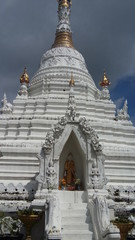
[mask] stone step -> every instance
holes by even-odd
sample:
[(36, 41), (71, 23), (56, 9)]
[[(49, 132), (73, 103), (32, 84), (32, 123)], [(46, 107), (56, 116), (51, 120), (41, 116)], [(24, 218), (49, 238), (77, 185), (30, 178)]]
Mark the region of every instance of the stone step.
[(77, 229), (82, 230), (89, 230), (90, 228), (89, 224), (87, 223), (83, 223), (79, 224), (77, 223), (73, 223), (71, 224), (70, 223), (62, 225), (62, 231), (65, 230), (63, 231), (68, 230), (79, 230)]
[(82, 216), (78, 217), (79, 216), (75, 216), (69, 217), (71, 216), (65, 216), (67, 217), (62, 217), (62, 225), (66, 225), (70, 223), (71, 225), (75, 223), (79, 224), (88, 223), (89, 223), (89, 219), (86, 219), (86, 216)]
[(92, 232), (88, 230), (83, 230), (77, 229), (79, 230), (64, 230), (63, 229), (62, 234), (66, 235), (71, 234), (76, 234), (85, 235), (83, 234), (88, 235), (92, 235)]
[(71, 216), (69, 217), (73, 216), (76, 216), (81, 217), (82, 215), (85, 216), (87, 215), (87, 211), (89, 210), (86, 209), (66, 209), (61, 211), (61, 215), (62, 217)]
[(62, 240), (70, 240), (68, 239), (73, 240), (91, 240), (94, 238), (92, 236), (86, 235), (81, 235), (83, 236), (77, 235), (72, 235), (74, 234), (70, 235), (62, 235)]
[(64, 202), (75, 204), (86, 203), (87, 201), (87, 195), (86, 191), (69, 191), (63, 190), (65, 191), (59, 191), (59, 196), (61, 203), (66, 203)]
[(65, 240), (88, 240), (92, 240), (92, 235), (94, 234), (90, 231), (92, 228), (92, 224), (90, 220), (89, 214), (87, 207), (87, 195), (85, 191), (76, 191), (72, 192), (66, 191), (62, 191), (58, 193), (61, 201), (61, 212), (62, 220), (61, 218), (62, 226), (61, 228), (62, 232), (62, 239)]
[(79, 233), (75, 232), (77, 233), (73, 232), (75, 233), (70, 233), (70, 231), (67, 232), (69, 233), (62, 233), (62, 239), (65, 240), (70, 240), (68, 239), (73, 240), (92, 240), (92, 235), (94, 235), (90, 232), (86, 233), (83, 231), (77, 232)]
[(87, 203), (76, 203), (62, 202), (61, 204), (61, 208), (62, 210), (69, 209), (67, 210), (72, 209), (72, 210), (75, 209), (87, 209)]

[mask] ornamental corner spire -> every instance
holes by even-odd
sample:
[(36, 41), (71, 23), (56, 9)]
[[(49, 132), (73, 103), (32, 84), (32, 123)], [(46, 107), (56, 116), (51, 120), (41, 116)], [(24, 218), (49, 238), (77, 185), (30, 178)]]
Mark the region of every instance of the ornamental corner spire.
[(102, 88), (100, 99), (105, 100), (110, 100), (110, 94), (108, 88), (111, 84), (111, 83), (106, 74), (106, 72), (104, 69), (104, 74), (101, 81), (99, 82), (101, 83), (99, 83)]
[(18, 92), (17, 98), (18, 97), (26, 97), (27, 99), (28, 93), (28, 88), (29, 80), (29, 76), (28, 76), (26, 67), (25, 66), (23, 74), (21, 75), (20, 80), (21, 86), (19, 91)]
[(56, 35), (54, 43), (52, 46), (52, 48), (61, 47), (74, 48), (72, 40), (72, 33), (70, 25), (70, 16), (72, 1), (70, 0), (57, 0), (58, 2), (58, 18), (59, 18), (57, 27), (56, 31)]

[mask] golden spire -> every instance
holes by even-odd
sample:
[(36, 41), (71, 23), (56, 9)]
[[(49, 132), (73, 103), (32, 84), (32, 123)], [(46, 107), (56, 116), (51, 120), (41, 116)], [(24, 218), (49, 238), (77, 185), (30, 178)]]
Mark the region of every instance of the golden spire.
[(104, 74), (102, 80), (100, 82), (100, 86), (104, 87), (108, 87), (111, 83), (107, 77), (106, 72), (104, 69)]
[(75, 82), (73, 76), (73, 74), (71, 74), (71, 79), (69, 83), (70, 88), (71, 87), (75, 86)]
[(52, 48), (61, 47), (63, 47), (74, 48), (72, 40), (72, 34), (70, 24), (70, 19), (69, 21), (70, 15), (70, 9), (72, 2), (71, 4), (71, 0), (57, 0), (59, 5), (58, 8), (58, 15), (59, 19), (57, 27), (55, 40), (53, 45)]
[(26, 70), (27, 70), (25, 66), (24, 71), (25, 72), (21, 75), (20, 80), (21, 85), (23, 83), (27, 83), (28, 85), (29, 81), (29, 77)]

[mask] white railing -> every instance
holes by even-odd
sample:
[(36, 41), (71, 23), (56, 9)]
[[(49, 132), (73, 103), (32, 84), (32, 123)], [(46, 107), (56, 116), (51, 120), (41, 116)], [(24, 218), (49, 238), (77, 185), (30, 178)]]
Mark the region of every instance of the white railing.
[(48, 212), (48, 217), (46, 217), (46, 231), (47, 239), (61, 239), (61, 216), (60, 201), (58, 197), (59, 196), (51, 196), (49, 201)]
[(93, 195), (93, 197), (89, 202), (88, 206), (90, 213), (92, 221), (93, 226), (94, 238), (96, 240), (120, 240), (120, 234), (119, 229), (110, 222), (110, 217), (109, 210), (106, 198), (105, 196)]

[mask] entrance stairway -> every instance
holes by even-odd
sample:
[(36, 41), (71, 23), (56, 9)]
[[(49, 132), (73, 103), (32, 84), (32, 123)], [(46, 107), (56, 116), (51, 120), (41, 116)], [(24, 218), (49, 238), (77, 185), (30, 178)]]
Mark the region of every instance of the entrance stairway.
[(61, 207), (61, 219), (62, 231), (61, 229), (62, 235), (62, 240), (92, 240), (93, 238), (92, 225), (90, 219), (89, 213), (87, 208), (86, 193), (83, 191), (76, 191), (72, 192), (68, 191), (61, 191), (60, 193)]

